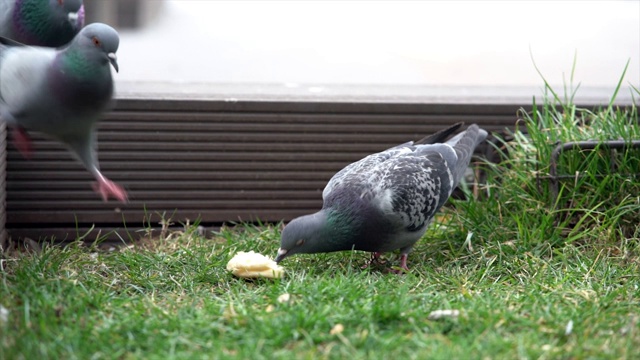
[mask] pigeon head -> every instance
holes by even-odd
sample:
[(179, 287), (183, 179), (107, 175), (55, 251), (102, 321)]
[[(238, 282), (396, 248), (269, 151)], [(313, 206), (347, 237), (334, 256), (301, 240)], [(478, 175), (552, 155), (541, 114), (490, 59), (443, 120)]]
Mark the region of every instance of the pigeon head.
[(31, 45), (55, 47), (61, 46), (72, 40), (84, 24), (84, 9), (82, 0), (16, 0), (13, 15), (14, 40)]
[(75, 33), (82, 28), (84, 21), (84, 9), (82, 0), (51, 0), (49, 1), (55, 21), (61, 25), (70, 27)]
[(323, 209), (314, 214), (307, 215), (291, 220), (283, 230), (279, 249), (275, 261), (280, 262), (285, 258), (295, 254), (308, 254), (346, 250), (351, 249), (352, 244), (349, 240), (351, 231), (351, 222), (347, 221), (347, 216), (337, 211)]
[(288, 223), (283, 230), (281, 236), (281, 244), (275, 261), (279, 262), (285, 258), (294, 254), (307, 253), (321, 253), (358, 249), (358, 238), (363, 232), (364, 218), (369, 212), (361, 206), (354, 206), (347, 208), (343, 206), (338, 206), (323, 209), (316, 213), (299, 217)]
[(103, 63), (110, 63), (118, 73), (119, 70), (116, 53), (119, 46), (119, 37), (117, 31), (108, 25), (100, 23), (92, 23), (83, 28), (73, 41), (71, 46), (78, 46), (83, 49), (86, 53), (97, 61)]
[(67, 46), (56, 51), (56, 57), (48, 72), (49, 76), (48, 81), (55, 98), (68, 109), (79, 112), (95, 111), (91, 109), (104, 109), (111, 104), (113, 92), (113, 82), (110, 64), (118, 71), (116, 52), (119, 45), (118, 33), (110, 26), (100, 23), (92, 23), (83, 28)]
[(326, 240), (327, 234), (327, 217), (324, 211), (319, 212), (294, 219), (286, 225), (282, 232), (281, 239), (281, 244), (275, 261), (279, 262), (285, 258), (294, 254), (301, 253), (313, 253), (322, 252), (325, 244), (327, 244)]

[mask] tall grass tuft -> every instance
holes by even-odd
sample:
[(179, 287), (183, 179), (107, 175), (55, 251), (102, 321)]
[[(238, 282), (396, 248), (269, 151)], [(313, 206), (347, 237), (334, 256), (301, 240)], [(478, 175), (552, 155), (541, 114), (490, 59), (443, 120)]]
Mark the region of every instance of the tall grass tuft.
[[(621, 81), (608, 106), (595, 109), (580, 108), (573, 101), (575, 93), (561, 97), (545, 81), (547, 95), (541, 105), (534, 100), (532, 111), (521, 110), (516, 130), (496, 142), (495, 147), (502, 159), (497, 163), (482, 163), (488, 177), (476, 201), (456, 203), (458, 213), (469, 228), (486, 241), (507, 242), (543, 252), (552, 250), (555, 245), (573, 243), (580, 245), (632, 244), (636, 247), (640, 233), (640, 148), (609, 149), (603, 144), (610, 140), (640, 140), (640, 127), (638, 123), (638, 112), (636, 106), (620, 107), (614, 106), (615, 97), (620, 87)], [(557, 164), (558, 192), (551, 191), (552, 178), (550, 172), (553, 150), (560, 144), (587, 140), (599, 142), (594, 150), (569, 149), (561, 153)]]

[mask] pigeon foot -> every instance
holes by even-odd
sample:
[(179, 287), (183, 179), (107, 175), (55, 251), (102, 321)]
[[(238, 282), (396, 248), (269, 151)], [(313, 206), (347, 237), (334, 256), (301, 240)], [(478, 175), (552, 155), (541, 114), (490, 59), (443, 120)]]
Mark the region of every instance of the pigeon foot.
[(97, 181), (92, 184), (93, 189), (97, 193), (102, 197), (103, 201), (107, 202), (110, 196), (111, 196), (123, 203), (128, 203), (128, 196), (126, 191), (119, 185), (113, 182), (106, 178), (102, 177), (97, 177)]
[(393, 268), (389, 270), (392, 272), (398, 274), (402, 274), (407, 273), (409, 272), (409, 268), (407, 266), (407, 262), (408, 254), (401, 254), (401, 260), (400, 267), (398, 268)]
[(24, 128), (15, 125), (12, 129), (12, 136), (14, 145), (22, 155), (25, 159), (31, 159), (33, 152), (32, 142), (30, 136)]

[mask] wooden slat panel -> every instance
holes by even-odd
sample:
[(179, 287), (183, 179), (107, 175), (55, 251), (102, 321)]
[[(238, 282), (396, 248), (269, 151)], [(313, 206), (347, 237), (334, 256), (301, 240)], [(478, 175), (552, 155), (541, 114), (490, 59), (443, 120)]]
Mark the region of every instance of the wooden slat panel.
[(0, 121), (0, 246), (4, 249), (7, 244), (6, 219), (6, 202), (7, 190), (6, 186), (7, 164), (7, 128), (6, 123)]
[(149, 214), (171, 214), (174, 222), (199, 219), (208, 225), (239, 221), (286, 221), (300, 215), (318, 210), (322, 206), (321, 193), (327, 180), (342, 167), (367, 155), (407, 141), (418, 139), (459, 121), (476, 122), (489, 130), (500, 130), (515, 125), (517, 106), (412, 104), (307, 103), (287, 102), (278, 104), (253, 102), (226, 104), (218, 102), (127, 100), (118, 102), (116, 108), (101, 122), (99, 136), (99, 159), (104, 174), (129, 190), (130, 203), (125, 205), (114, 202), (104, 203), (91, 190), (92, 178), (63, 146), (38, 134), (33, 134), (35, 153), (31, 161), (24, 160), (12, 145), (8, 149), (7, 188), (7, 225), (13, 236), (69, 238), (75, 236), (75, 226), (85, 230), (95, 223), (96, 230), (121, 229), (108, 237), (116, 240), (125, 226), (141, 227)]
[[(320, 177), (329, 179), (335, 172), (299, 172), (295, 170), (288, 171), (268, 172), (253, 171), (249, 168), (242, 172), (238, 171), (231, 171), (221, 172), (217, 171), (205, 172), (197, 170), (183, 171), (172, 171), (172, 169), (159, 169), (155, 171), (118, 171), (117, 166), (109, 167), (103, 166), (104, 174), (116, 181), (124, 183), (131, 180), (141, 180), (148, 181), (163, 180), (167, 182), (167, 188), (170, 188), (168, 184), (173, 181), (178, 182), (184, 180), (219, 180), (232, 181), (241, 180), (268, 181), (291, 180), (316, 180)], [(12, 181), (28, 180), (40, 180), (46, 183), (53, 183), (54, 181), (91, 180), (91, 176), (79, 167), (77, 171), (58, 171), (52, 170), (48, 171), (36, 169), (19, 171), (14, 171), (9, 163), (7, 187), (12, 188)]]
[[(123, 171), (137, 171), (141, 172), (152, 171), (165, 167), (167, 163), (171, 163), (170, 171), (188, 171), (194, 169), (202, 172), (241, 171), (249, 169), (253, 172), (270, 171), (284, 171), (288, 170), (301, 171), (317, 170), (322, 171), (331, 171), (350, 161), (353, 157), (344, 159), (340, 161), (317, 160), (310, 159), (306, 162), (273, 160), (260, 157), (254, 161), (241, 161), (235, 160), (233, 155), (228, 158), (224, 155), (216, 157), (214, 153), (208, 161), (191, 161), (187, 159), (171, 158), (156, 159), (145, 161), (141, 161), (134, 156), (128, 158), (126, 162), (115, 161), (100, 161), (104, 168), (117, 168)], [(41, 171), (46, 172), (73, 171), (78, 168), (72, 163), (37, 161), (18, 164), (11, 168), (20, 171)], [(206, 153), (199, 157), (206, 160)]]
[[(40, 236), (37, 229), (44, 224), (74, 228), (76, 223), (82, 226), (95, 223), (98, 228), (105, 225), (112, 226), (124, 226), (123, 222), (139, 226), (144, 223), (145, 215), (144, 210), (127, 212), (112, 208), (95, 210), (71, 211), (32, 210), (12, 210), (7, 220), (9, 233), (14, 228), (33, 229), (33, 236)], [(259, 220), (267, 222), (277, 222), (296, 217), (309, 212), (308, 209), (295, 207), (287, 208), (282, 207), (273, 209), (248, 209), (239, 207), (199, 209), (177, 208), (173, 203), (171, 207), (147, 210), (146, 214), (167, 214), (174, 222), (178, 223), (187, 219), (194, 220), (199, 219), (205, 224), (219, 224), (223, 222), (212, 222), (208, 219), (217, 217), (224, 218), (224, 222), (251, 221)], [(315, 212), (319, 209), (322, 201), (318, 200), (315, 206), (310, 206)], [(33, 218), (46, 219), (47, 221), (36, 222)], [(138, 202), (135, 206), (142, 206)]]
[[(248, 189), (272, 191), (285, 189), (292, 190), (312, 190), (324, 188), (326, 181), (318, 180), (302, 180), (298, 181), (290, 180), (280, 180), (276, 182), (258, 182), (251, 180), (237, 180), (231, 181), (195, 181), (191, 180), (177, 181), (172, 183), (172, 191), (193, 191), (215, 189), (226, 189), (227, 191)], [(19, 192), (32, 192), (41, 190), (45, 188), (50, 192), (63, 191), (68, 192), (72, 192), (82, 188), (87, 183), (84, 181), (57, 181), (53, 182), (48, 179), (41, 181), (30, 180), (17, 180), (10, 183), (12, 192), (17, 194)], [(127, 180), (127, 184), (131, 187), (142, 189), (138, 193), (143, 194), (147, 191), (152, 191), (157, 194), (166, 189), (167, 187), (166, 181), (157, 179), (145, 181), (140, 179)], [(81, 193), (86, 194), (86, 192), (79, 190)], [(91, 180), (87, 175), (87, 181)]]
[[(175, 191), (171, 193), (155, 191), (138, 191), (137, 195), (144, 199), (165, 200), (170, 200), (174, 199), (187, 201), (191, 199), (202, 199), (209, 198), (217, 201), (224, 200), (285, 200), (308, 199), (316, 200), (320, 191), (316, 192), (305, 190), (291, 190), (286, 188), (282, 188), (275, 191), (270, 190), (266, 191), (254, 190), (231, 190), (227, 188), (218, 189), (211, 187), (207, 190), (193, 190), (187, 189), (180, 191)], [(54, 192), (41, 190), (27, 190), (18, 195), (25, 201), (45, 201), (58, 199), (60, 195)], [(68, 190), (64, 193), (71, 199), (93, 201), (95, 197), (83, 191), (72, 190)]]

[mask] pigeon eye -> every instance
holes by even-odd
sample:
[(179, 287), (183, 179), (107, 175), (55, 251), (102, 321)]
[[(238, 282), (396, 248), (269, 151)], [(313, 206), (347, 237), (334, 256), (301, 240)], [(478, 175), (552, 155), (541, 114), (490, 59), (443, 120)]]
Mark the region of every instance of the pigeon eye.
[(98, 38), (94, 36), (93, 38), (92, 36), (92, 41), (94, 45), (98, 47), (101, 46), (101, 42)]
[(301, 239), (296, 242), (296, 246), (298, 246), (302, 245), (305, 241), (304, 239)]

